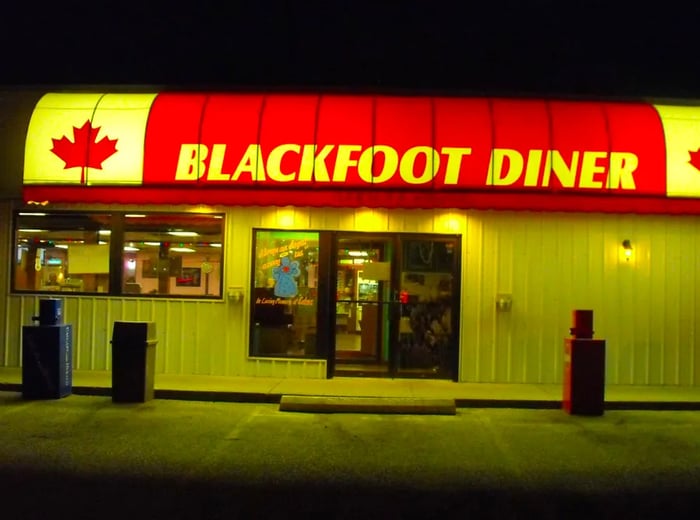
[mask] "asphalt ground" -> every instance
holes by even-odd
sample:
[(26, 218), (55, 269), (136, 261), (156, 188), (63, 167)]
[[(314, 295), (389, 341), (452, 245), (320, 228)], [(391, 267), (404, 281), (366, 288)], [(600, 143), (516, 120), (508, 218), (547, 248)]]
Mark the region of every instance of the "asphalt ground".
[(608, 411), (601, 417), (572, 416), (553, 409), (460, 408), (454, 416), (303, 413), (279, 411), (279, 404), (157, 400), (136, 404), (115, 404), (109, 397), (72, 395), (63, 399), (28, 401), (17, 392), (0, 392), (0, 494), (5, 518), (291, 518), (311, 515), (338, 518), (696, 518), (700, 500), (700, 413), (693, 411)]

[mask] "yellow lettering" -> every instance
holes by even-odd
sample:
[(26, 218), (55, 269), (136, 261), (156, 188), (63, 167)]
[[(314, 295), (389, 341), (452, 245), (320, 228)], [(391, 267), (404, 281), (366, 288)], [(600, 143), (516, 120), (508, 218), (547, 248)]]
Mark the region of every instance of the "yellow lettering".
[(609, 188), (617, 189), (621, 187), (623, 189), (634, 190), (636, 187), (633, 175), (638, 166), (638, 158), (634, 153), (620, 152), (612, 152), (610, 155), (609, 165), (608, 184)]
[(252, 181), (265, 181), (265, 171), (260, 146), (256, 144), (250, 144), (243, 155), (235, 171), (232, 176), (231, 180), (235, 182), (239, 180), (240, 176), (244, 173), (250, 174)]
[(444, 184), (457, 184), (459, 180), (459, 175), (461, 167), (461, 163), (463, 156), (471, 154), (472, 150), (471, 148), (452, 147), (443, 147), (440, 152), (447, 155), (448, 159), (446, 168)]
[[(375, 145), (375, 146), (365, 149), (361, 155), (358, 164), (358, 174), (361, 179), (368, 183), (380, 183), (385, 182), (391, 178), (396, 172), (398, 164), (398, 153), (392, 147), (385, 145)], [(378, 153), (384, 154), (384, 163), (382, 169), (383, 170), (374, 176), (373, 168), (374, 156)]]
[(352, 166), (356, 166), (358, 161), (351, 158), (351, 153), (359, 151), (362, 147), (359, 145), (339, 145), (338, 148), (333, 175), (333, 182), (345, 182), (348, 168)]
[[(486, 181), (487, 185), (498, 185), (496, 186), (510, 185), (517, 181), (522, 174), (523, 166), (523, 157), (518, 151), (511, 149), (506, 149), (494, 148), (492, 152)], [(503, 171), (507, 159), (507, 172)]]
[(288, 152), (293, 152), (299, 154), (301, 149), (300, 145), (292, 144), (284, 144), (276, 147), (270, 152), (267, 163), (267, 175), (272, 180), (280, 182), (289, 182), (294, 180), (296, 172), (284, 173), (281, 170), (281, 163), (284, 155)]
[(542, 162), (543, 150), (529, 150), (525, 174), (524, 186), (537, 186), (538, 182), (540, 169)]
[(331, 182), (325, 160), (334, 147), (333, 145), (325, 145), (317, 154), (317, 145), (312, 144), (308, 144), (303, 146), (300, 168), (298, 178), (299, 181), (308, 181), (315, 180), (319, 182)]
[(586, 151), (583, 154), (579, 183), (579, 187), (584, 188), (601, 188), (603, 185), (603, 181), (593, 178), (598, 174), (605, 173), (605, 166), (597, 164), (598, 159), (603, 159), (607, 156), (607, 152), (592, 152)]
[[(418, 146), (408, 149), (401, 159), (399, 169), (401, 177), (407, 184), (422, 184), (430, 182), (434, 177), (439, 168), (440, 158), (435, 149), (427, 146)], [(416, 178), (414, 170), (416, 157), (420, 154), (424, 154), (426, 158), (426, 163), (423, 171), (421, 175)]]
[(226, 147), (226, 144), (215, 144), (212, 148), (212, 152), (210, 160), (209, 169), (207, 175), (207, 179), (211, 181), (230, 181), (230, 174), (222, 174), (222, 169)]
[(200, 144), (182, 144), (181, 147), (175, 174), (175, 180), (195, 180), (201, 178), (207, 170), (204, 162), (208, 154), (208, 150), (207, 146)]
[(552, 150), (548, 155), (548, 159), (546, 162), (542, 186), (549, 186), (551, 173), (554, 173), (562, 186), (570, 188), (575, 187), (576, 179), (576, 174), (579, 157), (579, 151), (572, 152), (571, 166), (567, 165), (563, 158), (558, 150)]

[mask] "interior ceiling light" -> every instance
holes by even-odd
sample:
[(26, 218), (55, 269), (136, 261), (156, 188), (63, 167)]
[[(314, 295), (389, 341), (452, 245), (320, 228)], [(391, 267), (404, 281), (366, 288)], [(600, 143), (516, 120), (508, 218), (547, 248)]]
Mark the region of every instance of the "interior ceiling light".
[(45, 216), (48, 214), (44, 213), (39, 213), (25, 212), (21, 212), (20, 211), (19, 216)]
[(198, 233), (190, 231), (169, 231), (168, 233), (173, 236), (184, 237), (191, 237), (198, 236)]
[(126, 214), (125, 217), (128, 218), (144, 218), (147, 216), (144, 214)]
[(159, 246), (162, 244), (159, 242), (145, 241), (147, 242), (143, 242), (144, 245), (153, 246)]
[(211, 248), (212, 247), (221, 248), (222, 246), (222, 244), (220, 243), (210, 243)]
[(171, 246), (170, 251), (177, 252), (186, 253), (195, 252), (196, 250), (191, 248), (183, 247), (172, 247)]
[(348, 255), (350, 256), (357, 257), (366, 257), (368, 256), (368, 252), (366, 251), (348, 251)]
[(130, 246), (124, 246), (123, 250), (126, 251), (132, 252), (139, 251), (140, 249), (136, 247)]
[(102, 229), (98, 231), (99, 236), (100, 235), (111, 235), (111, 230)]

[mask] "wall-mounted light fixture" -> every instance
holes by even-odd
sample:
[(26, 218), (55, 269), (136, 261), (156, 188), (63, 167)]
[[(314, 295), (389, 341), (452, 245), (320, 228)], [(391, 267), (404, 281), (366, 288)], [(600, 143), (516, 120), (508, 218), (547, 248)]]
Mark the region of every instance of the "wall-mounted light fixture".
[(632, 256), (632, 247), (630, 239), (626, 239), (622, 241), (622, 246), (624, 250), (624, 254), (627, 261), (629, 261)]

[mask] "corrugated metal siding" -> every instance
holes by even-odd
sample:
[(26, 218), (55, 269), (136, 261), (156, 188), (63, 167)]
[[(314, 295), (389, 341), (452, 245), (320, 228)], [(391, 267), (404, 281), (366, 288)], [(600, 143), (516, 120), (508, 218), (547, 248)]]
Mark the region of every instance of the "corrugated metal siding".
[[(118, 320), (155, 321), (158, 342), (156, 348), (156, 373), (228, 376), (245, 375), (267, 375), (277, 377), (325, 377), (325, 362), (318, 360), (288, 360), (274, 359), (246, 360), (247, 330), (239, 325), (243, 323), (240, 305), (226, 302), (88, 297), (62, 296), (64, 308), (64, 321), (73, 325), (74, 339), (73, 369), (78, 370), (111, 370), (111, 341), (113, 323)], [(9, 296), (11, 326), (6, 336), (10, 355), (6, 366), (20, 366), (21, 326), (31, 324), (31, 317), (37, 313), (39, 296)]]
[[(614, 384), (700, 385), (697, 322), (700, 315), (700, 217), (473, 211), (275, 208), (228, 208), (227, 215), (224, 287), (241, 287), (247, 295), (250, 286), (252, 227), (271, 228), (450, 233), (463, 236), (460, 379), (464, 381), (556, 383), (561, 381), (563, 340), (568, 334), (573, 309), (594, 309), (595, 338), (607, 339), (607, 383)], [(325, 378), (325, 360), (247, 358), (249, 302), (175, 300), (65, 296), (65, 319), (75, 326), (75, 369), (109, 370), (111, 326), (115, 320), (156, 320), (158, 334), (157, 373)], [(19, 366), (21, 326), (30, 323), (40, 297), (11, 295), (0, 309), (3, 344), (0, 360), (6, 366)], [(10, 259), (9, 224), (0, 226), (0, 258)], [(497, 312), (495, 302), (498, 293), (512, 294), (513, 306), (510, 312)], [(628, 263), (621, 254), (621, 241), (631, 239), (635, 253)], [(1, 205), (2, 216), (9, 219), (10, 209)], [(7, 295), (7, 275), (0, 284)]]
[[(700, 385), (700, 360), (698, 356), (698, 319), (700, 315), (700, 217), (490, 212), (470, 212), (468, 221), (464, 263), (461, 375), (463, 380), (489, 382), (539, 382), (552, 383), (561, 381), (563, 340), (571, 324), (571, 312), (575, 309), (594, 309), (595, 338), (607, 340), (607, 382), (611, 384), (649, 384)], [(497, 312), (495, 302), (497, 293), (512, 294), (513, 304), (511, 312)], [(630, 238), (634, 249), (631, 261), (623, 259), (621, 242)]]
[[(74, 370), (111, 370), (111, 336), (114, 321), (122, 320), (155, 321), (158, 341), (156, 349), (156, 373), (228, 376), (253, 375), (276, 377), (324, 378), (326, 373), (326, 360), (292, 359), (247, 359), (249, 302), (246, 297), (243, 303), (203, 300), (167, 300), (155, 298), (111, 298), (95, 296), (72, 296), (60, 294), (51, 296), (61, 298), (64, 303), (64, 320), (74, 327)], [(273, 208), (259, 212), (243, 208), (229, 211), (227, 216), (224, 293), (227, 287), (239, 287), (248, 292), (250, 276), (251, 228), (255, 226), (280, 227), (280, 219), (289, 218), (300, 220), (294, 211)], [(46, 295), (10, 295), (7, 299), (7, 307), (2, 315), (8, 325), (2, 336), (5, 340), (2, 361), (5, 366), (20, 366), (21, 326), (32, 324), (31, 317), (37, 313), (39, 299)], [(2, 225), (2, 232), (6, 234), (11, 227)], [(300, 227), (308, 226), (308, 215), (303, 223)], [(100, 210), (113, 208), (101, 205)], [(174, 210), (186, 210), (192, 208), (174, 208)], [(1, 258), (9, 258), (8, 251)], [(122, 211), (132, 208), (117, 207)]]

